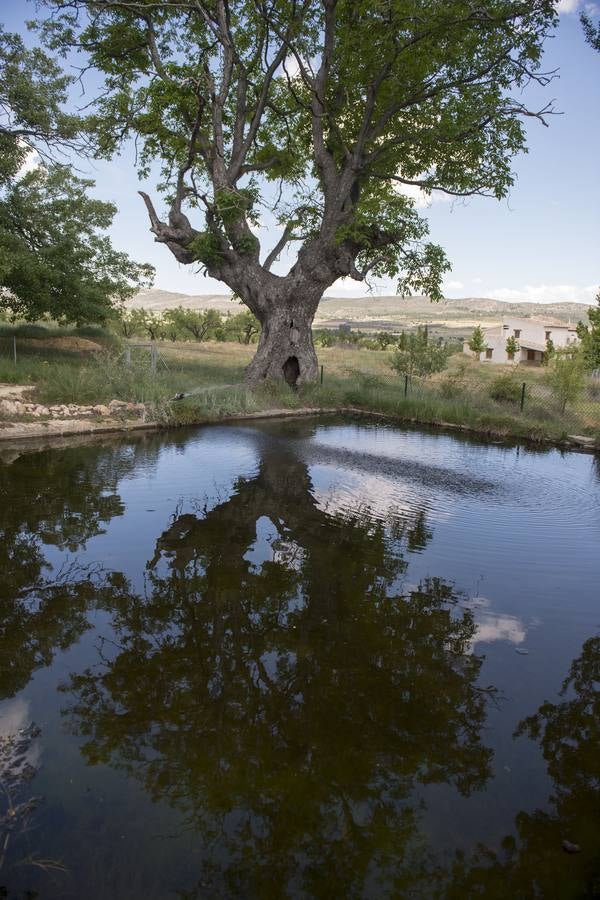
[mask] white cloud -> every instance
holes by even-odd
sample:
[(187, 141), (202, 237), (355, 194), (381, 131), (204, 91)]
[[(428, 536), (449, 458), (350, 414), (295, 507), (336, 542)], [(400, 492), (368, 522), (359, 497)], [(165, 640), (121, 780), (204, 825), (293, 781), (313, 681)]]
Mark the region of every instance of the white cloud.
[(415, 185), (407, 185), (399, 183), (395, 183), (394, 187), (397, 192), (414, 200), (417, 209), (422, 209), (431, 207), (435, 203), (451, 202), (453, 198), (449, 195), (439, 191), (433, 191), (431, 195), (426, 194), (421, 188)]
[(582, 286), (567, 284), (550, 285), (544, 284), (528, 285), (518, 288), (502, 288), (486, 291), (486, 295), (493, 299), (508, 301), (549, 303), (570, 301), (586, 303), (593, 299), (598, 289), (597, 285)]
[[(368, 288), (367, 284), (348, 277), (344, 277), (339, 279), (325, 292), (326, 296), (336, 297), (340, 296), (357, 297), (369, 296)], [(391, 282), (376, 284), (370, 283), (373, 288), (370, 296), (377, 296), (383, 293), (395, 293), (395, 289)]]
[(464, 288), (464, 283), (459, 280), (451, 280), (449, 281), (444, 281), (443, 288), (444, 292), (449, 291), (460, 290)]
[(556, 8), (559, 14), (567, 13), (571, 13), (576, 12), (580, 4), (580, 0), (559, 0), (556, 4)]

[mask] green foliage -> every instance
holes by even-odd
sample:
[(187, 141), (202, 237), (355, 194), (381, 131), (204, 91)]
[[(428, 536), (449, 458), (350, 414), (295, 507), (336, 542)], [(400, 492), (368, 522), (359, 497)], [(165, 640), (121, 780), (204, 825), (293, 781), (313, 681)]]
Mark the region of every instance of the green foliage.
[(30, 156), (37, 155), (47, 160), (60, 155), (65, 151), (77, 146), (80, 135), (81, 121), (63, 110), (69, 83), (74, 79), (63, 74), (59, 65), (39, 48), (27, 49), (20, 35), (7, 33), (0, 24), (0, 186), (13, 179)]
[(392, 346), (396, 343), (396, 337), (391, 333), (386, 331), (382, 331), (375, 335), (375, 341), (380, 349), (385, 350)]
[(520, 348), (517, 339), (512, 335), (507, 338), (506, 344), (506, 352), (508, 356), (509, 360), (513, 361), (516, 354), (519, 352)]
[(555, 357), (550, 366), (546, 375), (545, 380), (559, 404), (562, 412), (565, 412), (567, 405), (575, 403), (583, 393), (585, 385), (585, 373), (580, 358), (561, 355)]
[(333, 347), (336, 343), (336, 335), (331, 329), (323, 329), (313, 332), (313, 341), (316, 346), (320, 346), (326, 348)]
[[(584, 32), (585, 38), (592, 48), (600, 52), (600, 23), (595, 24), (591, 16), (588, 12), (583, 12), (579, 15)], [(591, 3), (589, 8), (592, 8)]]
[(428, 338), (427, 329), (419, 327), (416, 333), (407, 336), (404, 349), (399, 347), (392, 356), (391, 366), (397, 373), (402, 375), (426, 377), (442, 370), (446, 367), (449, 356), (448, 349), (442, 341), (431, 342)]
[(504, 373), (493, 379), (489, 386), (489, 396), (494, 400), (498, 402), (509, 403), (516, 403), (520, 401), (522, 388), (522, 384), (512, 374)]
[[(319, 267), (319, 281), (332, 283), (341, 274), (396, 278), (400, 293), (419, 292), (439, 300), (442, 277), (450, 266), (442, 250), (428, 241), (428, 224), (417, 212), (414, 199), (401, 193), (404, 185), (459, 195), (505, 196), (513, 183), (510, 160), (526, 146), (521, 89), (539, 76), (543, 42), (558, 20), (553, 0), (488, 0), (477, 10), (462, 0), (435, 0), (415, 5), (402, 0), (379, 3), (292, 4), (279, 0), (265, 6), (246, 0), (230, 0), (225, 24), (211, 4), (99, 3), (88, 0), (44, 0), (54, 13), (41, 26), (47, 42), (65, 54), (75, 45), (105, 80), (97, 92), (89, 124), (99, 154), (109, 157), (126, 141), (135, 138), (141, 175), (148, 176), (157, 161), (161, 168), (161, 190), (174, 204), (173, 231), (177, 233), (184, 203), (204, 218), (193, 241), (181, 238), (190, 262), (200, 261), (237, 291), (246, 281), (222, 260), (260, 267), (257, 240), (250, 230), (259, 203), (271, 210), (307, 248), (321, 248), (326, 265)], [(300, 74), (292, 74), (286, 62), (293, 60), (302, 62)], [(275, 178), (281, 182), (278, 193), (265, 183)]]
[[(0, 26), (0, 305), (15, 317), (35, 320), (46, 315), (60, 322), (105, 321), (110, 315), (114, 303), (123, 300), (149, 281), (153, 269), (132, 262), (126, 254), (116, 251), (104, 233), (111, 223), (116, 210), (112, 205), (91, 199), (87, 193), (93, 182), (74, 177), (66, 166), (56, 164), (56, 158), (67, 160), (66, 151), (82, 151), (85, 145), (81, 135), (83, 121), (63, 111), (69, 84), (73, 79), (64, 75), (57, 63), (38, 48), (27, 50), (20, 36), (6, 33)], [(38, 167), (23, 174), (25, 163)]]
[(596, 369), (600, 369), (600, 291), (596, 298), (597, 307), (589, 307), (588, 312), (589, 326), (580, 321), (577, 327), (577, 333), (580, 343), (580, 351), (584, 366), (587, 370), (592, 371)]
[(193, 339), (200, 342), (214, 337), (215, 332), (221, 325), (221, 317), (217, 311), (213, 309), (203, 310), (187, 309), (180, 306), (163, 313), (163, 320), (171, 330), (175, 330), (181, 339)]
[(218, 265), (223, 260), (223, 252), (222, 243), (218, 236), (212, 231), (206, 230), (196, 235), (192, 241), (188, 243), (186, 249), (193, 254), (194, 258), (205, 265), (206, 267)]
[(35, 320), (47, 315), (60, 322), (102, 322), (110, 317), (115, 303), (127, 299), (142, 285), (149, 283), (153, 271), (150, 266), (136, 264), (124, 253), (115, 250), (103, 231), (110, 226), (115, 210), (113, 205), (89, 198), (86, 192), (94, 183), (74, 177), (66, 168), (54, 166), (48, 169), (36, 168), (9, 186), (0, 198), (0, 287), (4, 289), (0, 304), (18, 318)]
[(543, 358), (543, 364), (548, 365), (552, 359), (556, 356), (556, 351), (554, 343), (551, 338), (548, 338), (546, 342), (546, 347), (545, 352)]
[(468, 343), (469, 348), (476, 356), (479, 361), (481, 354), (487, 349), (483, 332), (481, 326), (476, 326)]
[(130, 338), (136, 335), (141, 335), (145, 333), (145, 311), (142, 309), (126, 309), (123, 307), (119, 309), (115, 320), (118, 331), (124, 338)]
[(248, 345), (256, 340), (261, 331), (260, 321), (249, 311), (245, 311), (236, 315), (230, 315), (224, 320), (222, 328), (223, 332), (223, 336), (225, 340), (234, 340), (240, 343)]

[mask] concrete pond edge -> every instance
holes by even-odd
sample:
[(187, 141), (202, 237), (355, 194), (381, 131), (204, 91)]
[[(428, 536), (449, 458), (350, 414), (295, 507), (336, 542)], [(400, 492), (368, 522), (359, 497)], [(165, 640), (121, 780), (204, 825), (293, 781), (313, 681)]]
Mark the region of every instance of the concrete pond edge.
[(355, 407), (303, 407), (294, 409), (285, 408), (233, 414), (216, 419), (202, 419), (182, 425), (142, 421), (138, 419), (94, 421), (78, 419), (20, 423), (0, 423), (0, 445), (7, 443), (45, 441), (49, 439), (88, 435), (124, 434), (139, 431), (160, 431), (173, 428), (202, 426), (229, 422), (331, 415), (353, 415), (398, 424), (431, 427), (446, 431), (459, 432), (506, 443), (520, 441), (575, 451), (596, 453), (600, 452), (600, 443), (590, 436), (570, 435), (565, 439), (561, 440), (541, 436), (533, 438), (529, 435), (508, 434), (504, 431), (442, 421), (403, 416)]

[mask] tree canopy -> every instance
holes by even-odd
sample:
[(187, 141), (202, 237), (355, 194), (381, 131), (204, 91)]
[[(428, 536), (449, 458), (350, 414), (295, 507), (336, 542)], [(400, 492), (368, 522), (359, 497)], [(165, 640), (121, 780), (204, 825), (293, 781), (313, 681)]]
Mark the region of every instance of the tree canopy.
[[(504, 197), (512, 185), (511, 158), (525, 147), (524, 116), (543, 119), (552, 109), (531, 110), (523, 103), (522, 90), (532, 80), (546, 85), (550, 77), (540, 71), (542, 43), (558, 18), (553, 0), (487, 0), (477, 3), (460, 0), (392, 0), (364, 3), (347, 0), (279, 0), (267, 5), (248, 0), (179, 0), (164, 5), (142, 0), (46, 0), (52, 12), (42, 27), (53, 48), (77, 48), (105, 78), (92, 114), (99, 153), (110, 156), (129, 138), (136, 141), (140, 173), (149, 175), (158, 161), (162, 175), (159, 187), (169, 206), (167, 221), (161, 220), (149, 195), (144, 194), (153, 233), (182, 263), (198, 265), (235, 291), (264, 324), (276, 308), (294, 309), (286, 328), (306, 328), (325, 289), (345, 275), (364, 283), (371, 275), (395, 278), (401, 292), (422, 292), (439, 299), (443, 274), (450, 267), (442, 250), (427, 240), (428, 227), (403, 189), (439, 190), (451, 195)], [(275, 245), (263, 251), (253, 228), (267, 207), (283, 229)], [(270, 268), (291, 241), (300, 245), (287, 276), (275, 276)], [(272, 329), (263, 332), (262, 344), (273, 339)]]
[(20, 35), (7, 32), (0, 24), (0, 185), (16, 175), (32, 152), (47, 162), (66, 161), (69, 151), (82, 151), (89, 143), (82, 128), (83, 122), (75, 115), (66, 112), (64, 108), (71, 79), (63, 73), (60, 65), (39, 48), (27, 49)]
[(135, 263), (124, 253), (115, 250), (105, 232), (112, 222), (116, 209), (113, 205), (91, 198), (88, 194), (94, 183), (73, 174), (68, 164), (71, 155), (86, 152), (90, 142), (85, 136), (82, 119), (64, 111), (70, 78), (62, 74), (60, 65), (39, 49), (28, 50), (19, 36), (7, 33), (0, 26), (0, 307), (9, 308), (13, 315), (29, 320), (48, 315), (63, 321), (102, 321), (109, 315), (114, 302), (126, 299), (143, 283), (147, 283), (152, 273), (151, 267)]

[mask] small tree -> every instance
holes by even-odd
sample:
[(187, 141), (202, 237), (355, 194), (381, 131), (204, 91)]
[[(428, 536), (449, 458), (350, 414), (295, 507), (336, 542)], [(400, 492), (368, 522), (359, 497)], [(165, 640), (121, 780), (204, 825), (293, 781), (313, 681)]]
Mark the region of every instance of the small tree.
[(260, 322), (249, 312), (244, 312), (230, 317), (225, 324), (225, 329), (228, 340), (236, 340), (241, 343), (248, 345), (253, 342), (256, 336), (260, 334)]
[(480, 360), (481, 355), (487, 348), (482, 328), (478, 325), (474, 330), (468, 344), (471, 351), (475, 354), (478, 361)]
[(140, 335), (145, 333), (145, 311), (142, 309), (131, 309), (127, 310), (122, 307), (117, 318), (117, 325), (123, 337), (130, 338), (136, 335)]
[(577, 334), (580, 341), (580, 350), (583, 363), (586, 369), (590, 371), (600, 368), (600, 290), (596, 297), (596, 307), (590, 307), (588, 310), (589, 327), (582, 322), (577, 325)]
[(441, 340), (433, 343), (429, 342), (427, 332), (420, 327), (417, 332), (406, 337), (404, 349), (398, 348), (392, 357), (391, 366), (399, 374), (406, 375), (410, 377), (415, 376), (427, 377), (436, 372), (442, 371), (446, 366), (450, 354), (447, 347)]
[(140, 318), (142, 327), (150, 339), (150, 340), (154, 341), (162, 337), (163, 331), (163, 323), (161, 314), (159, 314), (145, 310), (141, 310), (142, 314)]
[(396, 343), (396, 339), (394, 335), (389, 332), (383, 331), (377, 333), (375, 337), (375, 341), (378, 346), (381, 350), (385, 350)]
[(554, 343), (551, 338), (548, 338), (546, 342), (546, 348), (543, 357), (542, 363), (547, 366), (550, 362), (556, 355), (556, 351)]
[(163, 329), (166, 336), (173, 342), (177, 341), (181, 336), (181, 328), (179, 318), (175, 310), (169, 309), (164, 312), (162, 317), (163, 325)]
[(202, 310), (186, 309), (180, 306), (171, 310), (171, 321), (176, 322), (179, 328), (180, 332), (190, 334), (194, 340), (200, 342), (207, 339), (215, 333), (222, 325), (221, 317), (215, 309)]
[(555, 357), (545, 377), (546, 381), (564, 413), (568, 404), (574, 403), (582, 394), (585, 386), (585, 374), (580, 356), (560, 355)]
[(510, 361), (514, 361), (515, 355), (519, 352), (520, 348), (518, 343), (515, 337), (511, 335), (506, 342), (506, 352)]

